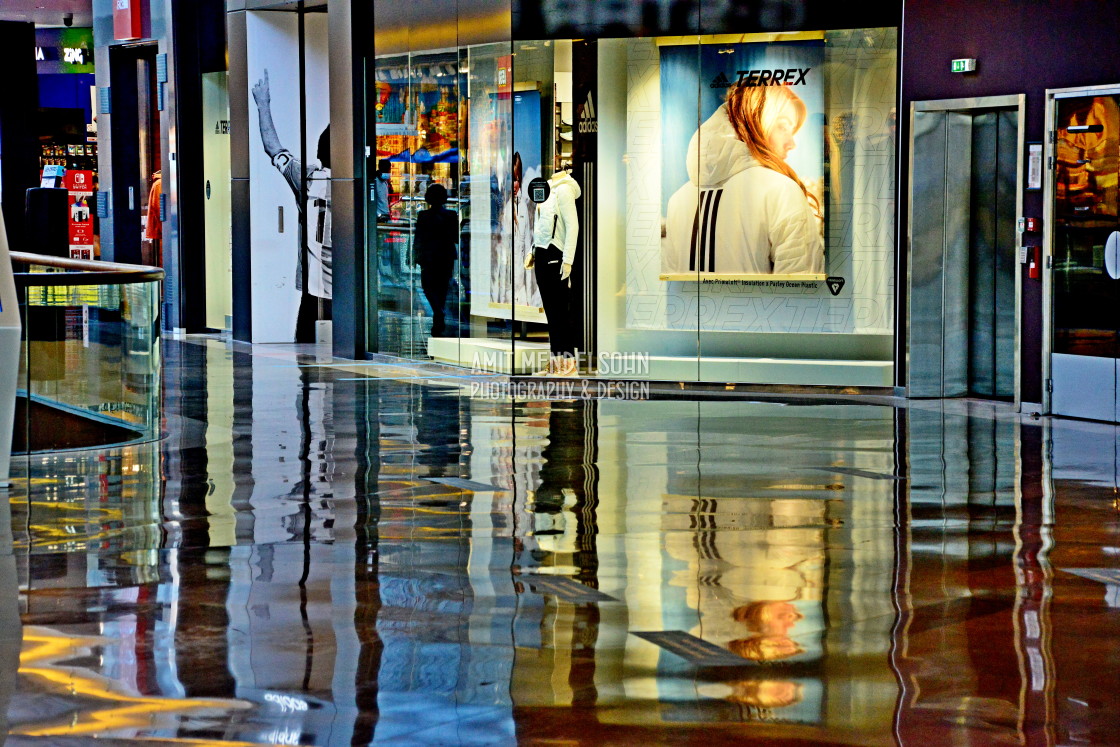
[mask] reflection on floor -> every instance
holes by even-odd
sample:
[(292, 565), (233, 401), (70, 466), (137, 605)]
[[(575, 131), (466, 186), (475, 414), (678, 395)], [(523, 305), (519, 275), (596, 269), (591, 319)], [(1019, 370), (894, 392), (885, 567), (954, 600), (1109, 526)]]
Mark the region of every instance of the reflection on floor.
[(956, 401), (890, 406), (807, 396), (779, 401), (502, 401), (471, 398), (472, 378), (420, 373), (382, 363), (338, 365), (314, 348), (247, 347), (200, 339), (166, 345), (166, 441), (156, 444), (19, 461), (10, 515), (0, 510), (0, 593), (20, 603), (0, 605), (0, 716), (11, 743), (77, 744), (97, 735), (118, 744), (162, 742), (265, 744), (631, 744), (714, 743), (973, 744), (1116, 743), (1120, 660), (1120, 549), (1116, 427), (1068, 421), (1020, 420), (1004, 405)]

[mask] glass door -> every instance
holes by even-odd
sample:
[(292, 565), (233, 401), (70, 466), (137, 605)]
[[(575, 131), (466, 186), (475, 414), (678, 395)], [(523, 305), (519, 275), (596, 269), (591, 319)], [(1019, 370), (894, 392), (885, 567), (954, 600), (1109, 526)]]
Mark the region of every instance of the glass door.
[(1118, 335), (1120, 323), (1120, 217), (1118, 213), (1118, 170), (1120, 159), (1120, 92), (1103, 92), (1097, 95), (1060, 97), (1055, 101), (1055, 151), (1056, 159), (1053, 222), (1053, 273), (1052, 280), (1053, 344), (1051, 362), (1052, 410), (1055, 414), (1105, 421), (1120, 420), (1117, 409)]

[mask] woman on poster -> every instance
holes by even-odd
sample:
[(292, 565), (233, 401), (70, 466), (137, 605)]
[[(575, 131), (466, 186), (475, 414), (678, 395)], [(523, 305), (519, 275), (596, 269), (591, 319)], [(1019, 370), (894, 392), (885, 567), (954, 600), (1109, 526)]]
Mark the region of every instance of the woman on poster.
[(806, 107), (790, 86), (759, 86), (738, 84), (729, 89), (727, 101), (692, 135), (687, 158), (689, 181), (670, 198), (667, 209), (663, 272), (667, 274), (697, 273), (706, 274), (811, 275), (825, 273), (821, 203), (785, 160), (796, 145), (795, 137), (806, 120)]

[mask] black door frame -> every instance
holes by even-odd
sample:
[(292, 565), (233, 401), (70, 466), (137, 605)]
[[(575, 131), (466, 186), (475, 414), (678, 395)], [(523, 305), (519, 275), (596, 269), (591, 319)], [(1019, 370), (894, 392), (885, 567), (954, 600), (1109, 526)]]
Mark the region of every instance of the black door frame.
[[(155, 66), (158, 44), (154, 40), (135, 44), (115, 45), (109, 47), (111, 112), (110, 119), (111, 156), (113, 224), (112, 256), (105, 258), (112, 261), (137, 264), (141, 263), (140, 211), (142, 202), (148, 198), (147, 185), (137, 183), (140, 166), (140, 155), (135, 145), (139, 136), (139, 97), (137, 88), (136, 63), (143, 58), (150, 58), (150, 63)], [(129, 187), (134, 189), (130, 206)]]

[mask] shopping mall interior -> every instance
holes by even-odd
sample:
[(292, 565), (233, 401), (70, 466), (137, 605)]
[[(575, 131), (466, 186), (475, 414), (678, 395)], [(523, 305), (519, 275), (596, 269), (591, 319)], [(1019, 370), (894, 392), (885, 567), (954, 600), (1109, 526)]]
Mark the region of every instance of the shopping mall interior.
[(847, 6), (815, 0), (0, 0), (0, 470), (0, 745), (1112, 745), (1120, 737), (1120, 455), (1120, 7), (1113, 1), (898, 0)]

